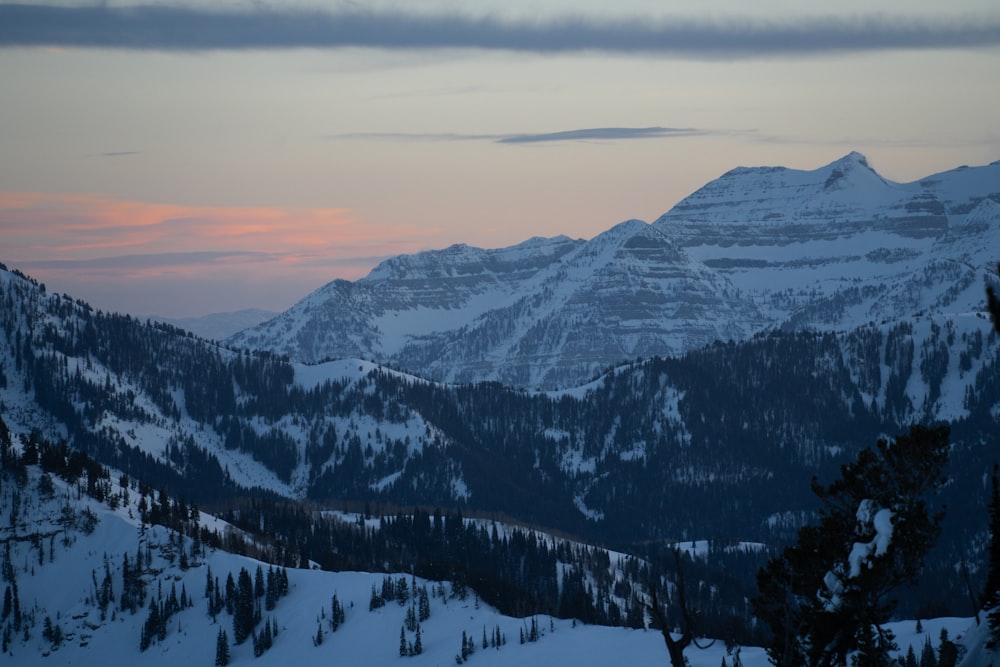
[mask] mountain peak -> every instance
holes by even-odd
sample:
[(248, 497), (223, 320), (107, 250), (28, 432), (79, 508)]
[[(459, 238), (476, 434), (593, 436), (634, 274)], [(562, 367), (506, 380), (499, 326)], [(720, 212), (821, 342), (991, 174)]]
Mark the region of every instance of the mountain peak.
[(864, 155), (857, 151), (852, 151), (835, 162), (834, 164), (845, 165), (856, 164), (870, 169), (867, 159)]
[[(895, 183), (878, 175), (861, 152), (852, 151), (827, 164), (807, 170), (777, 166), (739, 167), (700, 188), (653, 224), (627, 219), (590, 239), (534, 238), (510, 247), (488, 250), (461, 245), (388, 259), (360, 281), (335, 285), (297, 305), (284, 317), (228, 341), (239, 346), (261, 346), (302, 361), (365, 356), (447, 382), (495, 380), (530, 388), (565, 386), (622, 359), (671, 354), (727, 338), (740, 339), (766, 326), (846, 328), (855, 323), (909, 315), (918, 294), (922, 308), (956, 304), (966, 313), (983, 299), (976, 277), (982, 254), (995, 246), (998, 167), (965, 168), (942, 173), (915, 183)], [(939, 290), (915, 282), (933, 269), (940, 272)], [(889, 288), (901, 296), (893, 301), (880, 297)]]
[(638, 219), (630, 219), (619, 223), (594, 238), (594, 240), (601, 238), (607, 238), (626, 239), (649, 228), (649, 223)]

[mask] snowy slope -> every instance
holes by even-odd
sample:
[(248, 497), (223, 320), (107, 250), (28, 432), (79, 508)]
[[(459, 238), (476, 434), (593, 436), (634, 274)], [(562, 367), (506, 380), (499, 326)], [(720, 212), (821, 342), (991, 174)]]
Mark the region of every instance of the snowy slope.
[[(227, 631), (231, 665), (440, 665), (455, 664), (463, 633), (474, 641), (476, 650), (464, 662), (474, 665), (665, 665), (666, 651), (659, 631), (598, 627), (549, 617), (515, 618), (502, 615), (470, 594), (464, 600), (451, 595), (451, 584), (389, 574), (430, 590), (430, 617), (420, 624), (423, 653), (401, 658), (399, 640), (407, 607), (392, 603), (370, 612), (368, 605), (373, 587), (379, 587), (386, 574), (288, 569), (289, 591), (264, 618), (276, 621), (279, 631), (270, 650), (254, 658), (250, 641), (234, 646), (232, 618), (223, 610), (213, 621), (204, 592), (208, 573), (220, 580), (245, 568), (251, 575), (259, 566), (266, 572), (270, 565), (212, 548), (190, 558), (187, 569), (180, 568), (179, 549), (192, 552), (191, 538), (179, 539), (161, 526), (142, 526), (137, 519), (140, 494), (135, 491), (114, 509), (54, 477), (51, 495), (37, 494), (41, 473), (32, 466), (20, 498), (17, 523), (0, 528), (0, 537), (8, 549), (25, 622), (8, 640), (7, 657), (18, 665), (136, 664), (141, 666), (214, 663), (219, 629)], [(190, 605), (171, 615), (164, 637), (140, 651), (141, 630), (149, 614), (145, 606), (132, 613), (119, 607), (124, 585), (120, 569), (126, 557), (134, 564), (137, 556), (144, 560), (142, 576), (150, 599), (168, 598), (172, 592), (190, 599)], [(935, 646), (944, 627), (954, 640), (970, 628), (970, 619), (923, 620), (920, 633), (913, 621), (892, 623), (902, 656), (911, 644), (918, 653), (928, 638)], [(686, 653), (692, 667), (713, 667), (734, 661), (721, 641), (704, 650), (689, 649)], [(988, 658), (979, 629), (969, 631), (968, 666)], [(745, 667), (763, 667), (768, 664), (763, 649), (743, 646), (739, 655)], [(345, 609), (344, 622), (335, 633), (330, 630), (331, 600), (335, 594)], [(98, 599), (106, 571), (110, 573), (112, 598), (102, 613)], [(497, 628), (507, 641), (503, 646), (482, 648), (483, 631), (492, 637)], [(200, 514), (200, 524), (221, 532), (232, 529), (207, 514)], [(518, 637), (536, 621), (540, 635), (537, 642), (521, 643)], [(17, 488), (8, 482), (0, 491), (7, 508)], [(43, 636), (46, 619), (62, 638), (57, 643)], [(415, 632), (405, 631), (408, 644), (415, 640)], [(315, 643), (319, 628), (323, 629), (323, 643)], [(85, 516), (90, 516), (90, 527), (83, 528)]]

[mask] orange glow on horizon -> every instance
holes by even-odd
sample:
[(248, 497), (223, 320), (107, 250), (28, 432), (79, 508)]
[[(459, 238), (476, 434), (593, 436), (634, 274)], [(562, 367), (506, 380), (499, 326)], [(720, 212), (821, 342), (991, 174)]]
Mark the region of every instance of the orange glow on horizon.
[[(278, 258), (285, 264), (301, 264), (304, 257), (343, 259), (362, 253), (367, 256), (417, 251), (425, 240), (437, 231), (402, 225), (370, 225), (345, 208), (309, 208), (188, 206), (121, 200), (99, 195), (66, 195), (24, 192), (0, 192), (0, 245), (30, 261), (89, 260), (124, 255), (180, 254), (210, 251), (224, 253), (259, 253)], [(8, 261), (20, 258), (7, 256)]]
[(443, 229), (373, 223), (344, 208), (187, 206), (117, 199), (102, 195), (72, 195), (31, 192), (0, 192), (0, 261), (26, 272), (57, 290), (90, 300), (98, 307), (144, 313), (200, 314), (226, 310), (236, 304), (279, 310), (334, 279), (356, 280), (365, 276), (381, 258), (442, 246)]

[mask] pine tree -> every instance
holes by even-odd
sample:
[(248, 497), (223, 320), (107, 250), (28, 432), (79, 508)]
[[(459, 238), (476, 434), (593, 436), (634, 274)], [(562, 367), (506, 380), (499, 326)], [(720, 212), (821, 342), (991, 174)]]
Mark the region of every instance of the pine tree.
[(419, 621), (423, 622), (429, 619), (431, 612), (428, 591), (425, 585), (420, 590), (418, 604), (418, 611)]
[(234, 641), (237, 645), (242, 644), (249, 636), (255, 626), (256, 615), (254, 591), (250, 575), (246, 568), (241, 568), (238, 579), (233, 617)]
[(236, 601), (236, 585), (231, 572), (227, 576), (225, 587), (225, 609), (228, 614), (232, 615), (234, 612)]
[(278, 588), (279, 584), (276, 579), (276, 575), (272, 565), (268, 570), (266, 581), (265, 606), (265, 609), (269, 611), (273, 610), (276, 606), (278, 595)]
[(399, 577), (396, 583), (395, 590), (395, 595), (397, 602), (400, 606), (404, 606), (409, 600), (409, 587), (405, 577)]
[[(993, 320), (994, 327), (999, 334), (1000, 332), (1000, 298), (994, 290), (992, 286), (987, 285), (986, 289), (987, 295), (987, 305)], [(998, 265), (997, 270), (998, 274), (1000, 274), (1000, 265)]]
[(261, 641), (263, 650), (267, 650), (270, 649), (273, 643), (272, 624), (269, 618), (268, 620), (264, 625), (261, 635)]
[(957, 646), (950, 640), (946, 629), (942, 628), (940, 636), (940, 643), (938, 649), (938, 667), (955, 667), (957, 662), (958, 654)]
[(258, 564), (255, 574), (254, 585), (254, 596), (259, 599), (264, 597), (266, 590), (262, 566)]
[(225, 631), (220, 628), (217, 637), (217, 646), (215, 664), (218, 667), (224, 667), (229, 664), (230, 656), (229, 651), (228, 638)]
[(404, 626), (401, 626), (399, 645), (399, 656), (406, 656), (408, 649)]
[(893, 636), (881, 629), (895, 606), (888, 594), (899, 585), (915, 581), (925, 556), (940, 531), (942, 513), (931, 514), (924, 497), (941, 486), (949, 445), (947, 428), (915, 427), (892, 443), (879, 441), (875, 449), (864, 449), (853, 463), (843, 466), (840, 479), (825, 487), (813, 481), (813, 489), (823, 502), (820, 524), (801, 528), (796, 545), (787, 548), (758, 573), (758, 595), (753, 601), (755, 613), (770, 627), (773, 636), (767, 653), (777, 666), (845, 664), (851, 652), (859, 664), (883, 664), (893, 646)]
[(920, 667), (937, 667), (937, 658), (929, 636), (925, 640), (923, 648), (921, 652)]
[(995, 645), (1000, 639), (1000, 471), (1000, 466), (994, 464), (991, 480), (991, 497), (989, 505), (990, 525), (989, 563), (986, 583), (983, 598), (984, 607), (988, 610), (988, 621), (992, 636), (992, 641)]
[(323, 632), (322, 623), (319, 622), (317, 632), (314, 638), (314, 645), (317, 646), (322, 645), (324, 637)]
[(416, 629), (416, 633), (415, 640), (413, 646), (413, 651), (414, 655), (420, 655), (423, 649), (422, 645), (421, 630), (419, 624)]
[(2, 613), (0, 613), (0, 621), (5, 621), (12, 611), (12, 590), (10, 585), (8, 585), (5, 590), (5, 591), (2, 609)]
[(417, 624), (417, 619), (416, 614), (412, 605), (408, 609), (405, 618), (404, 623), (407, 630), (411, 631), (415, 631)]
[(345, 620), (345, 612), (343, 607), (338, 598), (337, 594), (335, 593), (332, 598), (331, 607), (331, 616), (330, 621), (331, 631), (336, 632)]

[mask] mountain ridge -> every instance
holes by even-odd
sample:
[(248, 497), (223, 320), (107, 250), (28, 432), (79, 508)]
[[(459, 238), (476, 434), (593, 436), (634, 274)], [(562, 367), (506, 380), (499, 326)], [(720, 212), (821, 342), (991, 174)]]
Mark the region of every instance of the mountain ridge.
[(992, 277), (990, 249), (1000, 245), (1000, 163), (940, 172), (911, 183), (895, 183), (880, 176), (860, 153), (853, 152), (817, 169), (798, 170), (781, 167), (738, 167), (700, 188), (652, 223), (629, 219), (586, 241), (563, 236), (533, 239), (505, 248), (487, 250), (461, 245), (388, 259), (359, 281), (332, 281), (269, 322), (227, 338), (228, 345), (265, 349), (308, 363), (339, 357), (363, 357), (447, 382), (494, 381), (530, 389), (553, 389), (582, 383), (609, 366), (639, 357), (678, 354), (721, 340), (740, 340), (772, 328), (850, 329), (866, 322), (899, 319), (929, 309), (939, 314), (971, 312), (981, 308), (981, 284)]

